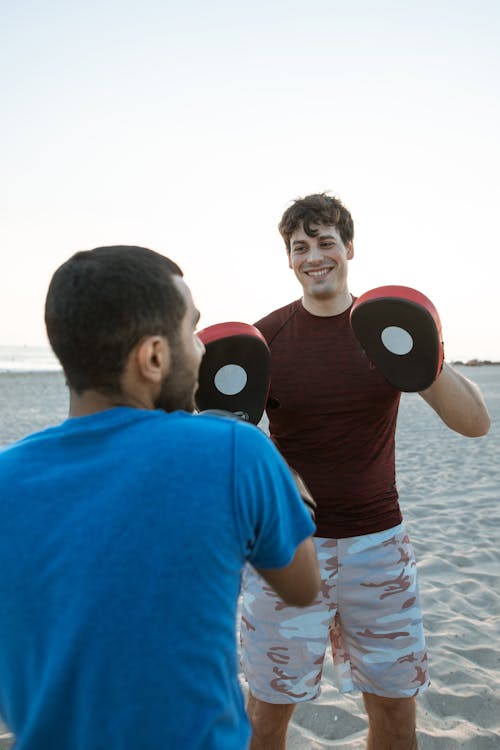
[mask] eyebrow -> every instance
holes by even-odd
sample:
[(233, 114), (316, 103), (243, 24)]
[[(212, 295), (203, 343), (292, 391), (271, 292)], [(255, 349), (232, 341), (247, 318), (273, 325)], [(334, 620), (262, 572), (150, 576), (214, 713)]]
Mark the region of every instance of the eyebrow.
[(313, 239), (323, 240), (326, 239), (330, 239), (337, 240), (337, 237), (335, 233), (322, 233), (313, 237), (309, 237), (301, 239), (296, 240), (292, 240), (291, 247), (295, 247), (297, 245), (303, 244), (308, 242)]

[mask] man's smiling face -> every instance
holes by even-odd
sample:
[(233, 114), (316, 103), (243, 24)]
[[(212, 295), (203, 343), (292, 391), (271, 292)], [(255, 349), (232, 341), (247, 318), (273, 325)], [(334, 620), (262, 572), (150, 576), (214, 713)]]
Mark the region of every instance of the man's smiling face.
[(310, 227), (316, 234), (312, 238), (304, 230), (302, 223), (293, 233), (290, 238), (289, 266), (294, 272), (304, 291), (304, 300), (330, 300), (344, 296), (347, 292), (347, 278), (348, 262), (353, 256), (353, 245), (351, 241), (344, 244), (336, 227), (332, 225), (316, 224)]

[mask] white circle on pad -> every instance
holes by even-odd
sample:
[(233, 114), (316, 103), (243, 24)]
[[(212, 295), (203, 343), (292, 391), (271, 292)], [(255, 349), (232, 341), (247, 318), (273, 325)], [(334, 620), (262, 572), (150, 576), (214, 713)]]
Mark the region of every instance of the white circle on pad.
[(413, 349), (413, 337), (405, 330), (396, 326), (388, 326), (382, 331), (381, 338), (384, 345), (391, 353), (398, 355), (406, 355)]
[(214, 382), (216, 387), (219, 392), (225, 395), (234, 395), (241, 392), (247, 384), (247, 376), (246, 372), (241, 366), (234, 364), (229, 364), (220, 368), (215, 375)]

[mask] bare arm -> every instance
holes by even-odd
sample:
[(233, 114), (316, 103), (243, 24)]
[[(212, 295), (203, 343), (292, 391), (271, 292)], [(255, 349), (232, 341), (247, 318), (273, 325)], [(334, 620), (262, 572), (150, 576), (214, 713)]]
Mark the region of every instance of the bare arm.
[(443, 370), (432, 386), (419, 394), (427, 402), (450, 429), (468, 437), (478, 437), (486, 434), (490, 426), (490, 419), (486, 405), (478, 386), (469, 380), (447, 363), (444, 363)]
[(321, 582), (313, 539), (309, 537), (298, 546), (291, 562), (285, 567), (274, 569), (258, 569), (258, 572), (286, 603), (295, 606), (306, 606), (312, 603), (318, 594)]

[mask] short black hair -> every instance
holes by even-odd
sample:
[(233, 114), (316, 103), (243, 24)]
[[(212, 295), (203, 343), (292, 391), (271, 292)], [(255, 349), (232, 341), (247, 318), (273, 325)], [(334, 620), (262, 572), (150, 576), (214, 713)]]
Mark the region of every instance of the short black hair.
[(120, 379), (132, 348), (146, 335), (163, 335), (174, 345), (186, 310), (186, 303), (173, 278), (183, 276), (182, 271), (172, 260), (150, 249), (134, 246), (109, 246), (76, 253), (56, 270), (49, 285), (45, 306), (45, 322), (49, 341), (64, 370), (68, 386), (79, 394), (90, 389), (107, 394), (120, 393)]
[(312, 224), (321, 224), (335, 226), (341, 238), (344, 243), (351, 242), (354, 236), (354, 228), (352, 216), (339, 199), (326, 193), (316, 193), (297, 199), (285, 211), (279, 223), (278, 228), (285, 242), (288, 254), (290, 251), (290, 238), (294, 231), (302, 224), (306, 233), (310, 236), (316, 236), (318, 230), (312, 228)]

